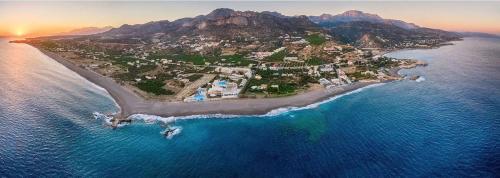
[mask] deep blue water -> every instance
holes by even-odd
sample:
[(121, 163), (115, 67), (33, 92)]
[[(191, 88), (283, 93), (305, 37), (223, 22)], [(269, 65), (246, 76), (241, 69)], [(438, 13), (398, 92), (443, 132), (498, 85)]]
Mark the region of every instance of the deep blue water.
[(170, 140), (159, 134), (164, 128), (159, 124), (148, 124), (139, 122), (114, 130), (92, 116), (93, 112), (115, 112), (117, 108), (108, 94), (29, 46), (22, 44), (9, 44), (3, 39), (0, 44), (0, 177), (37, 177), (41, 176), (74, 177), (244, 177), (382, 177), (494, 177), (500, 175), (500, 39), (468, 38), (451, 46), (446, 46), (438, 49), (399, 51), (390, 56), (415, 58), (428, 61), (430, 66), (401, 71), (406, 74), (424, 75), (425, 81), (419, 82), (404, 80), (365, 89), (307, 109), (292, 111), (277, 115), (221, 118), (178, 119), (173, 125), (182, 127), (182, 132)]

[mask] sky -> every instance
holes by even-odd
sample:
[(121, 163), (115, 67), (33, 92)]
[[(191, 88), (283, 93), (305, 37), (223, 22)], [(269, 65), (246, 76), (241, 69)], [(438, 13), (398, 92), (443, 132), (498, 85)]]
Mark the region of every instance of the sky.
[(108, 2), (70, 1), (57, 1), (45, 2), (39, 1), (19, 2), (0, 1), (0, 36), (39, 36), (48, 35), (84, 27), (100, 27), (109, 26), (118, 27), (124, 24), (137, 24), (161, 20), (173, 20), (185, 17), (192, 17), (208, 13), (217, 8), (231, 8), (237, 10), (268, 11), (276, 11), (286, 15), (320, 15), (324, 13), (333, 14), (338, 14), (348, 10), (359, 10), (369, 13), (377, 14), (384, 18), (397, 19), (402, 20), (426, 27), (455, 31), (473, 31), (500, 34), (500, 1), (494, 2), (439, 2), (429, 1), (421, 2), (379, 1), (326, 1), (309, 2), (293, 1), (240, 1), (236, 2), (222, 1), (210, 2), (204, 1), (192, 2), (122, 2), (112, 1)]

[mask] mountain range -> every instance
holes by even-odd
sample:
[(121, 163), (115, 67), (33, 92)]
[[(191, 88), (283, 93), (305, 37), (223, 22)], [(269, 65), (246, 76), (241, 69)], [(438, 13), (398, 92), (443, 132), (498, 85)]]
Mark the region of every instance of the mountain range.
[(407, 30), (421, 28), (413, 23), (408, 23), (400, 20), (384, 19), (379, 16), (375, 14), (365, 13), (361, 11), (355, 10), (350, 10), (341, 14), (335, 15), (327, 14), (323, 14), (319, 16), (308, 16), (313, 22), (318, 24), (324, 27), (329, 27), (334, 26), (345, 23), (352, 22), (357, 22), (361, 21), (374, 23), (381, 24), (391, 25), (402, 28)]
[(486, 33), (478, 32), (457, 32), (459, 33), (464, 37), (476, 37), (493, 38), (500, 38), (500, 36), (498, 35)]
[(349, 11), (336, 15), (325, 14), (318, 16), (288, 16), (275, 12), (266, 11), (262, 12), (248, 11), (237, 11), (225, 8), (216, 9), (209, 14), (188, 18), (184, 18), (173, 21), (164, 20), (151, 22), (143, 24), (130, 25), (126, 24), (108, 31), (94, 35), (92, 36), (102, 39), (123, 39), (138, 38), (144, 40), (150, 40), (153, 38), (163, 38), (165, 39), (176, 38), (186, 35), (203, 35), (209, 37), (214, 37), (220, 39), (231, 39), (242, 37), (274, 38), (284, 34), (304, 36), (309, 32), (317, 32), (326, 33), (332, 36), (340, 42), (351, 44), (362, 47), (392, 47), (399, 46), (409, 41), (422, 40), (434, 40), (438, 42), (460, 39), (461, 35), (458, 33), (422, 27), (417, 25), (399, 20), (389, 19), (385, 19), (377, 15), (354, 10)]
[(53, 34), (56, 36), (72, 36), (87, 35), (91, 35), (105, 32), (110, 30), (114, 27), (110, 26), (106, 26), (104, 27), (87, 27), (75, 29), (67, 32), (57, 33), (59, 34)]
[(329, 30), (331, 35), (341, 42), (352, 44), (361, 47), (373, 47), (377, 48), (384, 47), (399, 47), (403, 46), (407, 43), (418, 41), (434, 41), (437, 43), (460, 39), (461, 35), (457, 33), (436, 29), (421, 27), (417, 25), (400, 20), (389, 19), (385, 19), (375, 14), (365, 13), (361, 11), (351, 10), (337, 15), (323, 14), (319, 16), (310, 16), (309, 18), (318, 25)]
[(296, 16), (292, 17), (286, 16), (280, 16), (274, 13), (269, 12), (239, 11), (235, 11), (231, 9), (222, 8), (217, 9), (206, 15), (202, 15), (191, 18), (184, 18), (173, 21), (158, 21), (135, 25), (122, 25), (121, 27), (112, 29), (107, 32), (99, 34), (100, 36), (121, 37), (132, 37), (145, 38), (161, 33), (168, 37), (178, 37), (184, 35), (198, 35), (215, 36), (219, 38), (225, 38), (246, 37), (250, 36), (259, 37), (275, 37), (286, 33), (293, 34), (303, 34), (309, 30), (320, 30), (318, 25), (309, 20), (307, 16)]

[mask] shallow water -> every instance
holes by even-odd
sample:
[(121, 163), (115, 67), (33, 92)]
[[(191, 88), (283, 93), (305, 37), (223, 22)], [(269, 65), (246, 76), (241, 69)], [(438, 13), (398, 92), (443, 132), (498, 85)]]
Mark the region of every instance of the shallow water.
[(50, 176), (98, 177), (103, 176), (119, 177), (158, 176), (181, 177), (189, 176), (216, 177), (257, 177), (355, 176), (402, 176), (419, 177), (442, 176), (451, 177), (462, 176), (493, 177), (500, 174), (500, 39), (469, 38), (454, 45), (430, 50), (414, 50), (391, 53), (394, 57), (410, 57), (428, 61), (429, 66), (400, 71), (405, 74), (420, 75), (426, 79), (420, 82), (405, 80), (368, 88), (335, 99), (315, 107), (264, 116), (233, 116), (219, 117), (209, 116), (198, 119), (178, 119), (170, 125), (182, 128), (181, 132), (169, 140), (160, 134), (164, 129), (161, 123), (151, 124), (139, 122), (114, 130), (106, 127), (103, 121), (94, 119), (92, 113), (96, 111), (103, 113), (115, 112), (117, 108), (108, 94), (29, 46), (22, 44), (10, 44), (0, 40), (0, 169), (0, 175), (9, 177)]

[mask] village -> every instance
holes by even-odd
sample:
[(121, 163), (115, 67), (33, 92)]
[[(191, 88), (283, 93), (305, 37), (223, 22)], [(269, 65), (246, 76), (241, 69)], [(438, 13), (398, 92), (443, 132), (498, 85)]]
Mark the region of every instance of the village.
[(127, 87), (145, 98), (154, 100), (194, 102), (202, 101), (241, 98), (258, 98), (288, 96), (307, 91), (316, 87), (333, 88), (345, 85), (349, 85), (354, 82), (391, 80), (395, 77), (391, 75), (389, 69), (404, 64), (411, 63), (411, 60), (397, 60), (383, 56), (383, 49), (373, 48), (359, 49), (349, 45), (336, 43), (331, 36), (323, 33), (311, 32), (304, 36), (296, 36), (285, 34), (275, 39), (261, 39), (254, 37), (244, 37), (232, 39), (217, 39), (213, 37), (201, 36), (182, 36), (174, 40), (159, 34), (149, 41), (135, 39), (131, 42), (106, 42), (89, 39), (62, 39), (35, 41), (29, 42), (45, 49), (55, 52), (76, 64), (105, 76), (111, 77), (122, 85)]

